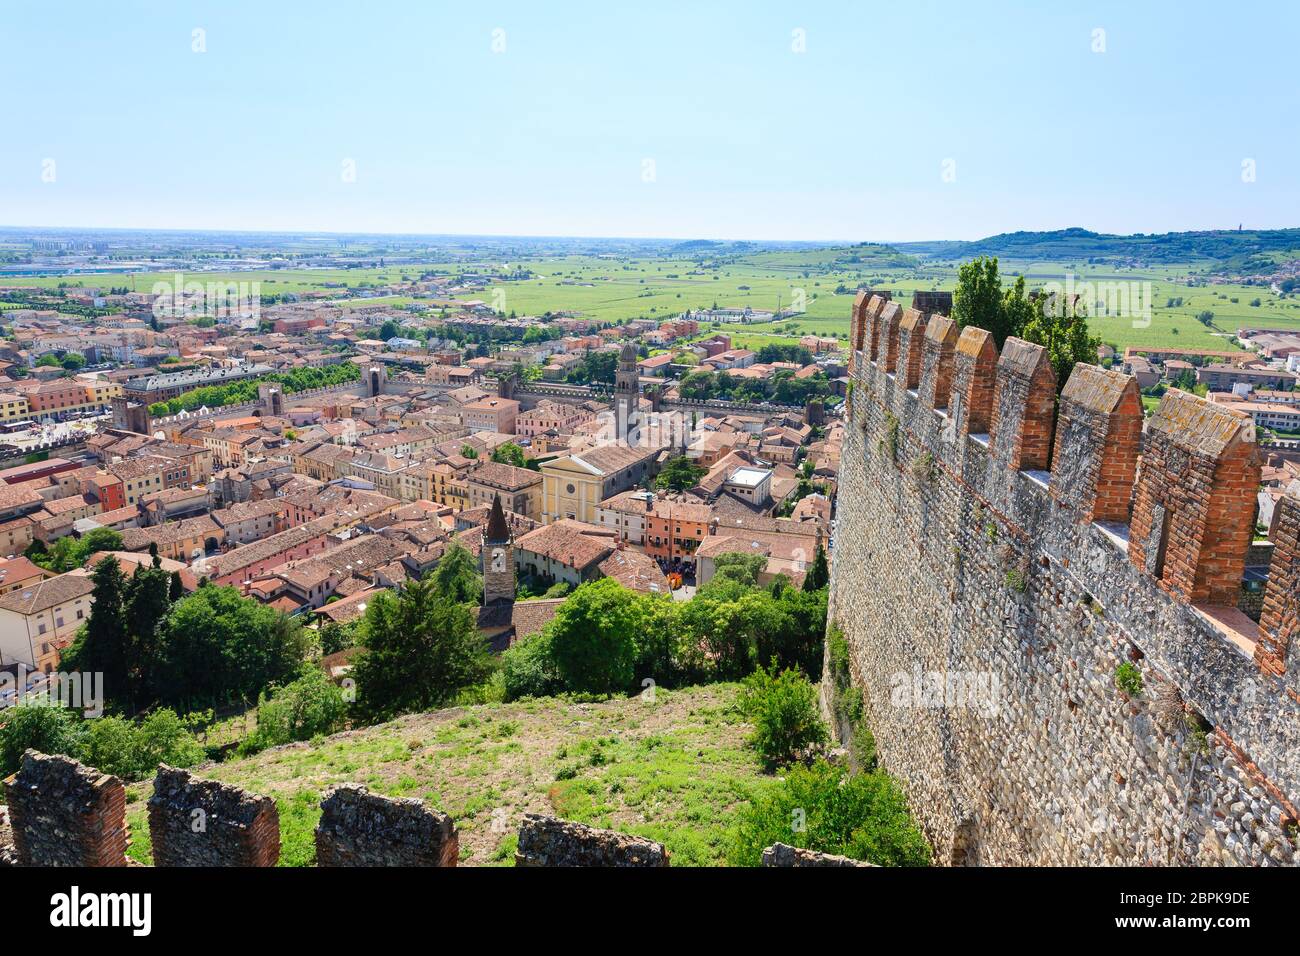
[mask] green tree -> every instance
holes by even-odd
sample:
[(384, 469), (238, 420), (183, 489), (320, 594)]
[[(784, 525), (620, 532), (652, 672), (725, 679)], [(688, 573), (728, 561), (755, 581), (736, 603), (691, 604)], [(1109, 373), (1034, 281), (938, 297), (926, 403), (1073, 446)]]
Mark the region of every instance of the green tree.
[(803, 584), (803, 590), (808, 592), (815, 591), (828, 586), (829, 582), (829, 569), (825, 551), (823, 547), (819, 541), (816, 548), (812, 565), (806, 573)]
[(178, 767), (191, 767), (204, 759), (204, 751), (180, 717), (172, 710), (166, 708), (154, 711), (137, 723), (124, 718), (108, 716), (86, 722), (83, 757), (86, 762), (97, 769), (130, 780), (140, 780), (154, 773), (161, 762)]
[(0, 780), (16, 772), (23, 753), (30, 748), (46, 754), (80, 756), (84, 731), (83, 722), (72, 710), (39, 702), (25, 702), (0, 712)]
[(137, 662), (127, 624), (125, 605), (128, 582), (116, 558), (110, 556), (100, 561), (92, 571), (93, 601), (89, 618), (62, 659), (61, 669), (68, 672), (102, 673), (102, 684), (105, 700), (134, 713), (139, 687), (139, 676), (136, 670)]
[(502, 654), (502, 678), (505, 700), (511, 701), (526, 697), (537, 697), (550, 696), (563, 692), (565, 688), (564, 681), (556, 665), (553, 653), (550, 633), (544, 630), (513, 645)]
[(160, 560), (155, 556), (156, 565), (149, 567), (139, 565), (127, 583), (125, 594), (125, 615), (131, 637), (131, 654), (135, 704), (144, 703), (153, 698), (158, 689), (148, 685), (148, 679), (155, 672), (151, 663), (156, 661), (160, 650), (160, 631), (173, 603), (170, 596), (171, 575), (160, 567)]
[(685, 456), (669, 458), (656, 478), (656, 484), (658, 488), (678, 492), (685, 491), (696, 486), (701, 479), (707, 474), (707, 469), (694, 463)]
[(290, 680), (296, 675), (309, 643), (299, 624), (278, 611), (243, 596), (233, 587), (206, 585), (174, 604), (159, 632), (159, 653), (152, 684), (162, 702), (183, 704), (189, 707), (214, 706), (255, 699), (266, 686)]
[(493, 462), (502, 463), (518, 467), (526, 467), (527, 459), (521, 446), (514, 442), (505, 442), (497, 447), (493, 452), (491, 458)]
[(365, 613), (365, 651), (359, 656), (352, 672), (357, 684), (357, 711), (363, 718), (376, 723), (400, 714), (434, 709), (451, 701), (459, 690), (482, 681), (492, 668), (489, 651), (467, 606), (439, 596), (432, 581), (409, 582), (395, 594), (384, 592), (371, 601)]
[(119, 532), (109, 528), (96, 528), (79, 538), (69, 535), (60, 538), (56, 541), (52, 550), (46, 551), (43, 545), (38, 549), (35, 542), (25, 552), (34, 562), (51, 571), (62, 573), (82, 566), (89, 556), (98, 552), (118, 551), (122, 549), (122, 537)]
[(706, 587), (712, 586), (715, 582), (734, 581), (748, 587), (756, 586), (758, 577), (766, 568), (767, 560), (766, 555), (739, 552), (718, 555), (714, 560), (715, 574)]
[(821, 717), (816, 688), (800, 673), (790, 668), (778, 673), (774, 663), (772, 670), (758, 669), (745, 680), (740, 699), (740, 708), (754, 728), (750, 740), (766, 769), (770, 771), (791, 763), (808, 747), (824, 744), (828, 738), (828, 731)]
[(554, 659), (559, 672), (569, 690), (596, 693), (614, 693), (630, 689), (636, 676), (634, 666), (637, 656), (637, 629), (643, 618), (637, 607), (638, 596), (609, 577), (583, 584), (560, 606), (556, 616), (548, 626)]
[(996, 257), (978, 257), (959, 266), (958, 280), (954, 292), (952, 318), (960, 328), (974, 326), (991, 332), (999, 351), (1007, 338), (1016, 333), (1014, 319), (1008, 314)]
[(342, 689), (332, 681), (320, 667), (308, 663), (297, 679), (269, 695), (265, 692), (261, 695), (257, 712), (257, 728), (254, 745), (258, 749), (335, 733), (345, 728), (348, 705)]
[(482, 593), (482, 579), (477, 562), (471, 553), (456, 540), (449, 544), (434, 570), (431, 578), (436, 595), (441, 599), (463, 604), (474, 604), (480, 600)]
[(1031, 306), (1029, 319), (1015, 333), (1025, 340), (1041, 346), (1047, 350), (1056, 376), (1058, 393), (1064, 388), (1076, 364), (1096, 364), (1098, 360), (1098, 349), (1101, 343), (1100, 337), (1090, 336), (1085, 314), (1075, 310), (1059, 296), (1040, 296)]

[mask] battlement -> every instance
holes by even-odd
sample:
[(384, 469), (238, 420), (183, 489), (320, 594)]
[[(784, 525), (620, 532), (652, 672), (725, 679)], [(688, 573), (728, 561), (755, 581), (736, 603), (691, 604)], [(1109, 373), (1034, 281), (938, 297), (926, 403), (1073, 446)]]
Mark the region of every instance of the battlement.
[[(1144, 430), (1140, 394), (1134, 376), (1078, 363), (1058, 398), (1056, 376), (1045, 348), (1012, 336), (999, 354), (990, 332), (969, 326), (958, 334), (949, 318), (874, 300), (862, 312), (866, 322), (876, 318), (885, 365), (856, 350), (851, 361), (853, 378), (871, 399), (919, 432), (948, 444), (970, 438), (1008, 473), (1028, 472), (1048, 483), (1051, 496), (1078, 521), (1128, 526), (1123, 536), (1128, 557), (1169, 592), (1196, 606), (1236, 608), (1254, 528), (1261, 464), (1250, 416), (1170, 388)], [(1271, 574), (1265, 603), (1276, 608), (1266, 627), (1278, 628), (1299, 599), (1283, 593), (1285, 574)], [(1260, 628), (1234, 614), (1215, 614), (1216, 622), (1227, 622), (1254, 647)], [(1273, 563), (1283, 565), (1291, 556), (1286, 548), (1274, 550)]]
[[(918, 811), (935, 845), (968, 847), (953, 857), (1019, 862), (1088, 862), (1101, 852), (1091, 830), (1052, 845), (1046, 838), (992, 852), (988, 839), (1028, 825), (1026, 815), (1060, 816), (1037, 790), (1079, 756), (1078, 780), (1061, 780), (1070, 800), (1098, 803), (1096, 766), (1086, 771), (1084, 738), (1116, 734), (1114, 719), (1133, 725), (1115, 751), (1114, 774), (1128, 789), (1152, 787), (1143, 799), (1171, 803), (1163, 836), (1139, 819), (1126, 821), (1129, 844), (1102, 854), (1122, 862), (1184, 862), (1206, 850), (1249, 863), (1275, 852), (1289, 862), (1296, 848), (1285, 827), (1300, 804), (1300, 667), (1292, 650), (1300, 604), (1300, 499), (1285, 498), (1280, 508), (1259, 622), (1243, 613), (1243, 580), (1254, 531), (1260, 463), (1250, 418), (1173, 389), (1144, 427), (1140, 393), (1131, 375), (1077, 364), (1058, 395), (1056, 375), (1046, 349), (1013, 337), (999, 351), (991, 334), (915, 308), (889, 319), (882, 299), (860, 297), (853, 310), (850, 395), (830, 614), (850, 639), (853, 674), (868, 702), (868, 716), (885, 762), (930, 809)], [(1011, 724), (954, 715), (949, 707), (901, 716), (890, 703), (892, 679), (919, 666), (921, 671), (1000, 673)], [(1203, 813), (1174, 813), (1178, 795), (1165, 792), (1171, 754), (1150, 744), (1156, 690), (1183, 708), (1170, 738), (1208, 740), (1196, 778), (1213, 772), (1217, 795), (1205, 794), (1184, 760), (1173, 774), (1184, 802), (1204, 800)], [(1274, 817), (1265, 847), (1227, 839), (1213, 821), (1233, 818), (1229, 792), (1244, 793)], [(1113, 707), (1118, 694), (1115, 672), (1124, 661), (1140, 671), (1148, 689), (1129, 696), (1128, 713), (1084, 731), (1083, 706)], [(990, 757), (985, 779), (973, 774), (971, 751)]]
[[(126, 866), (128, 839), (125, 787), (120, 780), (63, 756), (50, 756), (28, 749), (17, 773), (2, 782), (8, 803), (9, 828), (0, 826), (0, 866)], [(147, 811), (154, 866), (257, 867), (277, 865), (280, 853), (279, 816), (273, 799), (163, 765), (158, 769)], [(459, 835), (452, 819), (418, 799), (383, 797), (358, 784), (339, 784), (324, 792), (315, 838), (317, 866), (456, 867), (459, 854)], [(516, 866), (669, 866), (669, 854), (662, 844), (639, 837), (534, 814), (525, 814), (519, 828)], [(769, 865), (844, 865), (786, 861), (788, 853)], [(11, 829), (12, 846), (2, 839)]]

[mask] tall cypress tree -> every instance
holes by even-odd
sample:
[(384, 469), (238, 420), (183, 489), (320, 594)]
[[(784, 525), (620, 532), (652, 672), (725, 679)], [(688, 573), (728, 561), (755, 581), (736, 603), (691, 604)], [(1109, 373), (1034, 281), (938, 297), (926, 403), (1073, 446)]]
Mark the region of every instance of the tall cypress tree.
[(93, 605), (89, 619), (74, 643), (63, 656), (60, 670), (102, 673), (104, 694), (107, 701), (134, 710), (134, 689), (131, 671), (133, 664), (125, 610), (127, 581), (116, 558), (110, 556), (99, 562), (93, 570)]
[(805, 592), (817, 591), (829, 584), (829, 568), (824, 548), (818, 542), (813, 562), (805, 576), (802, 588)]
[(137, 703), (147, 703), (156, 698), (158, 661), (161, 644), (159, 630), (170, 609), (171, 603), (170, 593), (171, 575), (160, 567), (160, 560), (154, 567), (139, 565), (127, 584), (125, 602), (125, 611), (130, 637), (130, 657), (133, 665), (130, 675), (133, 685), (132, 699)]

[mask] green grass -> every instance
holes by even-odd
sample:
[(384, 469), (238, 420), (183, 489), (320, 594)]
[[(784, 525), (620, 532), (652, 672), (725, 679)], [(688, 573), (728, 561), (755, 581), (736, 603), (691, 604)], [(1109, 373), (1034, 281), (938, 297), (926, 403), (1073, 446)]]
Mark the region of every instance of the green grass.
[[(452, 816), (460, 831), (461, 865), (512, 865), (517, 829), (525, 811), (544, 813), (663, 841), (677, 865), (722, 865), (735, 812), (759, 788), (777, 785), (775, 779), (762, 774), (753, 751), (744, 742), (750, 729), (734, 708), (738, 685), (719, 684), (673, 691), (658, 689), (653, 704), (638, 698), (579, 704), (556, 698), (459, 708), (406, 717), (388, 724), (197, 769), (195, 773), (274, 797), (280, 814), (283, 867), (312, 865), (320, 795), (331, 783), (360, 782), (385, 795), (418, 797)], [(129, 787), (128, 824), (131, 830), (131, 856), (142, 863), (150, 862), (146, 809), (151, 780)]]
[[(342, 283), (353, 289), (416, 278), (425, 271), (452, 275), (463, 271), (502, 274), (520, 264), (536, 273), (530, 280), (501, 282), (457, 296), (491, 301), (500, 292), (505, 312), (522, 315), (566, 311), (599, 321), (615, 322), (636, 318), (666, 320), (685, 312), (720, 306), (774, 310), (804, 299), (806, 312), (777, 325), (721, 326), (739, 346), (757, 347), (807, 333), (847, 337), (852, 295), (835, 295), (836, 288), (863, 285), (888, 290), (905, 306), (916, 289), (953, 289), (957, 264), (938, 260), (916, 262), (896, 255), (879, 255), (870, 250), (831, 247), (817, 250), (792, 250), (723, 258), (601, 258), (585, 256), (538, 257), (509, 263), (486, 260), (371, 269), (293, 269), (240, 272), (187, 273), (185, 279), (203, 282), (260, 282), (263, 294), (323, 290)], [(1115, 345), (1222, 350), (1233, 348), (1226, 339), (1239, 327), (1264, 325), (1300, 329), (1300, 297), (1281, 298), (1261, 286), (1197, 285), (1211, 263), (1205, 261), (1148, 268), (1126, 268), (1082, 262), (1002, 260), (1003, 276), (1022, 273), (1032, 289), (1073, 274), (1078, 282), (1151, 281), (1154, 308), (1149, 327), (1136, 326), (1130, 318), (1092, 318), (1089, 326), (1105, 341)], [(158, 281), (172, 282), (173, 273), (6, 277), (4, 284), (48, 287), (63, 282), (93, 286), (125, 285), (146, 292)], [(385, 305), (400, 307), (419, 300), (395, 295), (346, 301), (346, 306)], [(1195, 316), (1206, 309), (1214, 313), (1216, 329), (1204, 327)]]

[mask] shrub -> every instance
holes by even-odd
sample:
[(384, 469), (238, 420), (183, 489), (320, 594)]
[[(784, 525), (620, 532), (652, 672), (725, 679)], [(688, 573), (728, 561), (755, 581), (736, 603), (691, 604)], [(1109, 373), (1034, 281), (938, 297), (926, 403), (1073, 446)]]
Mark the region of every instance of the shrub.
[(348, 706), (341, 688), (333, 683), (321, 668), (308, 664), (299, 678), (278, 690), (269, 699), (266, 693), (261, 694), (257, 711), (256, 743), (259, 749), (331, 734), (344, 729)]
[(778, 674), (774, 664), (770, 670), (760, 669), (745, 679), (740, 699), (740, 708), (754, 728), (750, 741), (757, 751), (766, 769), (771, 770), (793, 762), (805, 748), (826, 743), (828, 736), (827, 729), (820, 716), (815, 687), (797, 671), (787, 669)]
[(22, 754), (29, 748), (47, 754), (80, 757), (84, 732), (81, 720), (72, 710), (43, 703), (34, 702), (21, 704), (0, 713), (0, 780), (17, 771)]
[(930, 848), (909, 815), (904, 797), (890, 777), (880, 772), (851, 774), (822, 760), (810, 766), (793, 768), (783, 782), (761, 790), (740, 810), (728, 853), (728, 863), (738, 866), (758, 866), (764, 848), (776, 842), (871, 862), (883, 866), (924, 866), (930, 863)]
[(879, 442), (878, 449), (882, 455), (892, 461), (896, 461), (899, 441), (899, 420), (890, 413), (886, 413), (886, 419), (884, 433)]
[(501, 659), (501, 679), (504, 686), (504, 699), (510, 701), (525, 697), (538, 697), (554, 695), (563, 691), (564, 683), (552, 657), (550, 635), (544, 631), (515, 644), (503, 653)]
[(848, 643), (838, 625), (832, 624), (828, 631), (828, 653), (830, 672), (837, 685), (842, 687), (848, 685), (850, 678), (850, 655)]
[(1140, 695), (1143, 688), (1143, 679), (1140, 671), (1135, 664), (1129, 661), (1125, 661), (1116, 668), (1114, 676), (1115, 683), (1119, 690), (1132, 697)]
[(918, 483), (927, 484), (933, 481), (935, 476), (935, 460), (932, 454), (928, 451), (920, 454), (913, 462), (911, 469), (912, 476)]
[(637, 595), (613, 580), (608, 578), (581, 585), (559, 608), (556, 616), (547, 628), (551, 636), (551, 656), (568, 689), (580, 692), (603, 694), (625, 691), (631, 687), (636, 676), (634, 667), (641, 620)]
[(87, 763), (104, 772), (113, 774), (128, 780), (141, 780), (153, 774), (161, 763), (179, 767), (189, 767), (201, 762), (204, 757), (203, 749), (175, 711), (165, 708), (153, 712), (138, 723), (115, 717), (105, 717), (87, 722), (83, 756)]

